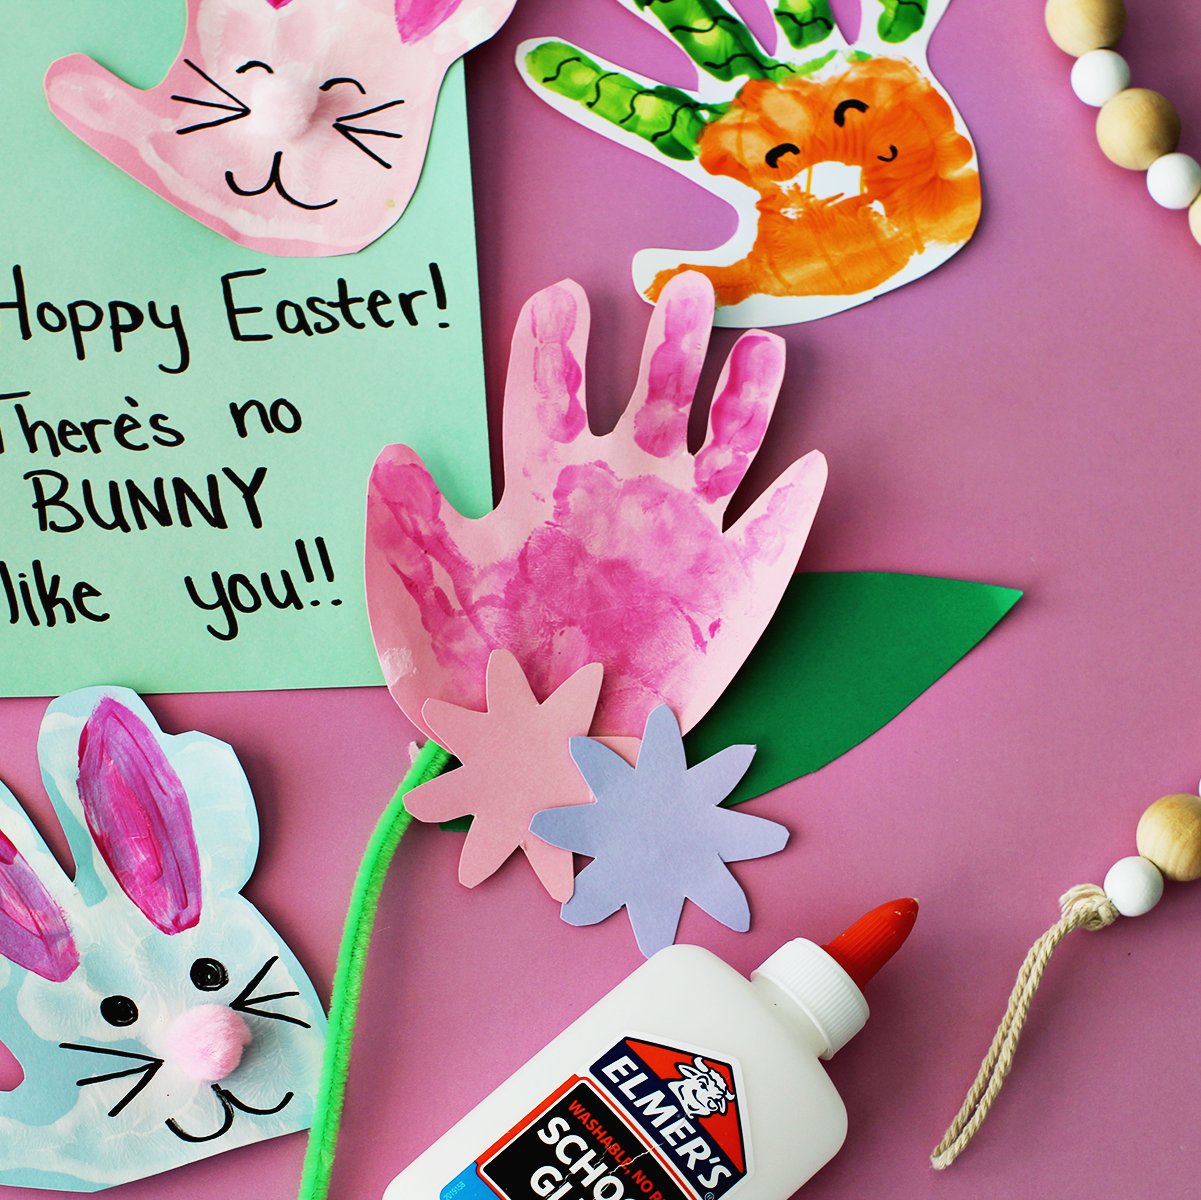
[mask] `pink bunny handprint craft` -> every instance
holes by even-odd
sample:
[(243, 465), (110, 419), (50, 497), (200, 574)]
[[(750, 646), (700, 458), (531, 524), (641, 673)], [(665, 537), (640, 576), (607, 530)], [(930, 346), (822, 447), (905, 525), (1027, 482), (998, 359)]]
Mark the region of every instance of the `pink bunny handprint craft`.
[(534, 295), (518, 318), (506, 388), (503, 435), (506, 486), (495, 511), (472, 521), (451, 508), (415, 451), (396, 445), (382, 451), (371, 474), (367, 514), (366, 583), (371, 627), (387, 684), (404, 713), (430, 737), (420, 709), (429, 697), (483, 710), (486, 661), (494, 648), (512, 651), (538, 695), (547, 695), (589, 662), (604, 664), (605, 676), (593, 734), (640, 736), (650, 710), (666, 701), (688, 730), (717, 699), (760, 637), (796, 567), (825, 485), (826, 460), (816, 451), (793, 463), (729, 529), (723, 529), (724, 510), (762, 442), (784, 371), (784, 342), (764, 331), (749, 331), (735, 344), (718, 383), (704, 444), (695, 456), (687, 448), (688, 418), (715, 311), (712, 284), (690, 272), (668, 282), (653, 313), (633, 399), (612, 433), (596, 437), (587, 426), (583, 365), (589, 322), (586, 296), (569, 280)]
[(356, 252), (386, 232), (404, 212), (422, 172), (440, 86), (449, 67), (469, 49), (491, 36), (507, 18), (516, 0), (187, 0), (188, 28), (180, 54), (161, 84), (146, 91), (130, 86), (81, 53), (52, 63), (44, 83), (51, 110), (69, 129), (122, 170), (201, 223), (241, 245), (275, 255), (322, 256)]

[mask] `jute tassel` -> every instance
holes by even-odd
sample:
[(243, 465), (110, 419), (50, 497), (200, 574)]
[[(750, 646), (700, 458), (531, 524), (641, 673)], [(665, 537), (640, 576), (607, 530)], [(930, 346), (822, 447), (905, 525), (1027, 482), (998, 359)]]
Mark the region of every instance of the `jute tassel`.
[(1114, 923), (1121, 914), (1101, 887), (1087, 884), (1073, 887), (1060, 898), (1061, 919), (1034, 943), (1020, 969), (1003, 1019), (960, 1110), (931, 1156), (931, 1164), (938, 1171), (950, 1166), (966, 1147), (983, 1123), (1010, 1070), (1033, 999), (1052, 954), (1061, 941), (1072, 931), (1082, 927), (1092, 931), (1100, 930)]

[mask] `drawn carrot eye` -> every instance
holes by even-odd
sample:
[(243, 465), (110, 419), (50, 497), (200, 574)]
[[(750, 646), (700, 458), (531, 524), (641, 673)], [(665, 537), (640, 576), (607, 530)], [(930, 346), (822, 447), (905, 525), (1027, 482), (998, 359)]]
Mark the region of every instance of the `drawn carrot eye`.
[(891, 163), (897, 158), (899, 152), (897, 146), (890, 144), (888, 155), (876, 155), (878, 160), (885, 163)]
[(846, 115), (848, 111), (857, 111), (865, 114), (869, 109), (869, 105), (860, 100), (852, 98), (840, 102), (837, 106), (834, 113), (834, 121), (837, 126), (844, 127), (846, 122)]
[(765, 161), (768, 167), (772, 169), (777, 169), (780, 159), (786, 155), (800, 153), (799, 147), (791, 143), (784, 143), (774, 147), (768, 151), (765, 157)]

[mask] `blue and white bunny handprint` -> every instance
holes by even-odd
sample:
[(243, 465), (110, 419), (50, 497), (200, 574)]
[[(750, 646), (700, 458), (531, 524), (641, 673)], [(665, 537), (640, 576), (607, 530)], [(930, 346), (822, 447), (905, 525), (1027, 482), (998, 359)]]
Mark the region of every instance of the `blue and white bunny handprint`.
[(74, 882), (67, 877), (12, 794), (0, 784), (0, 1038), (22, 1066), (24, 1080), (0, 1098), (0, 1184), (90, 1192), (137, 1179), (233, 1148), (306, 1128), (311, 1121), (325, 1035), (325, 1017), (306, 973), (260, 913), (240, 894), (258, 855), (258, 822), (248, 784), (231, 747), (200, 733), (166, 736), (134, 692), (96, 687), (55, 700), (45, 715), (38, 746), (45, 783), (77, 864)]

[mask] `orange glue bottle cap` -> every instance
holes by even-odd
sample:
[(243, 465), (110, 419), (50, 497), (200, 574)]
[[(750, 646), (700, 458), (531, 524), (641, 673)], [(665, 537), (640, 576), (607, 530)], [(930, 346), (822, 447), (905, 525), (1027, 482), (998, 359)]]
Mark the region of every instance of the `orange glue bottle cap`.
[(902, 898), (882, 904), (861, 917), (830, 943), (822, 947), (846, 972), (861, 991), (906, 940), (914, 925), (918, 910), (918, 902), (911, 898)]

